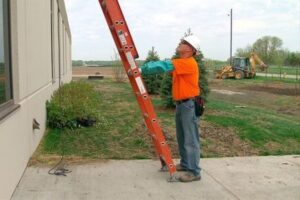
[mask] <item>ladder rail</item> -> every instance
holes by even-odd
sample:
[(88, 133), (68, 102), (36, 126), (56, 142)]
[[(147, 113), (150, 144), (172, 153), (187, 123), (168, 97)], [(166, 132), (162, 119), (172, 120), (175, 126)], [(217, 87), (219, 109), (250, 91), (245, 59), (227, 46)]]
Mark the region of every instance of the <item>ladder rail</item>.
[(135, 59), (139, 57), (138, 53), (131, 35), (118, 0), (98, 0), (108, 25), (114, 41), (116, 45), (125, 70), (126, 71), (139, 106), (142, 112), (145, 124), (152, 139), (156, 152), (160, 159), (162, 166), (162, 168), (167, 167), (172, 178), (176, 172), (176, 168), (173, 162), (170, 149), (164, 137), (162, 129), (159, 124), (149, 95), (145, 87), (141, 74), (139, 70), (138, 65)]

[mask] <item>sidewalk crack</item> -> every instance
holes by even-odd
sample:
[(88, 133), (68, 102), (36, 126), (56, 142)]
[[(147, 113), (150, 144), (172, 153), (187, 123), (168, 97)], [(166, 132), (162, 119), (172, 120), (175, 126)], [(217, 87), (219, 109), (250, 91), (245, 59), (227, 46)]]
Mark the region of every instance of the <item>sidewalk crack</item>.
[(236, 198), (234, 199), (241, 200), (241, 199), (228, 188), (217, 179), (207, 171), (203, 169), (201, 170), (204, 171), (206, 173), (214, 180), (220, 185), (228, 192), (234, 197)]

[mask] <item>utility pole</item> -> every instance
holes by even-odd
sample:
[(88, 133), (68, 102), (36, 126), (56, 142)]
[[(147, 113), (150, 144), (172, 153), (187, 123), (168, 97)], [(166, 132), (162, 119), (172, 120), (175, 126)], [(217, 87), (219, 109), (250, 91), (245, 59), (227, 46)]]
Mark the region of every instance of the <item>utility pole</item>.
[(231, 11), (233, 11), (231, 8), (230, 13), (230, 64), (232, 67), (233, 62), (232, 64), (232, 16), (233, 12)]

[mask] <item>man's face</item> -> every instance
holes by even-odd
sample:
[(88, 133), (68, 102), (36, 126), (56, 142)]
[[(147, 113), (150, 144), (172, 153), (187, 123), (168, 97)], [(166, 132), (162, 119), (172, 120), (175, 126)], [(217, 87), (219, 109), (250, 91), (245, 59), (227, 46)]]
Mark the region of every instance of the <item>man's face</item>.
[(176, 49), (176, 50), (181, 58), (183, 55), (184, 57), (187, 56), (192, 56), (194, 52), (193, 53), (193, 48), (188, 44), (184, 41), (182, 41), (178, 46)]

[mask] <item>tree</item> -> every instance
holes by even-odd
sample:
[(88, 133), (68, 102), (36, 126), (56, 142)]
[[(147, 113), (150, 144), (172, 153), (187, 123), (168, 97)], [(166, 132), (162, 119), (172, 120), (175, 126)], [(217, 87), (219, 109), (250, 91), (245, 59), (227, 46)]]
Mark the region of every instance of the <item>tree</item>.
[[(149, 94), (159, 94), (161, 84), (163, 77), (163, 75), (159, 74), (155, 74), (151, 75), (144, 75), (143, 78), (145, 85)], [(145, 61), (145, 63), (152, 61), (159, 61), (160, 59), (157, 52), (153, 46), (152, 48), (148, 53), (148, 55)]]
[(236, 51), (235, 56), (240, 57), (249, 57), (250, 54), (253, 50), (252, 45), (248, 45), (246, 48), (238, 48)]
[(284, 64), (284, 62), (287, 56), (288, 51), (286, 50), (282, 50), (284, 49), (276, 51), (275, 51), (273, 56), (272, 57), (272, 63), (273, 63), (279, 66), (283, 66)]
[(282, 40), (279, 38), (275, 36), (264, 36), (256, 41), (253, 45), (253, 48), (256, 53), (266, 62), (268, 63), (278, 64), (276, 63), (275, 63), (276, 57), (277, 55), (278, 57), (278, 51), (281, 50), (282, 50)]
[(73, 60), (72, 62), (72, 66), (83, 66), (84, 64), (85, 63), (81, 60)]
[[(201, 91), (201, 96), (205, 99), (207, 99), (209, 93), (209, 89), (207, 77), (208, 72), (207, 71), (204, 64), (203, 59), (204, 58), (202, 53), (199, 48), (198, 51), (200, 52), (199, 54), (194, 56), (194, 57), (198, 64), (199, 70), (199, 87)], [(172, 98), (172, 79), (170, 75), (166, 74), (163, 79), (161, 88), (160, 95), (163, 101), (163, 105), (166, 107), (175, 107), (175, 105)], [(188, 29), (183, 38), (190, 35), (193, 35), (191, 29)], [(172, 59), (180, 57), (176, 51)]]
[(288, 52), (284, 62), (285, 65), (296, 66), (300, 66), (300, 52)]
[(201, 92), (201, 97), (203, 97), (207, 102), (207, 98), (210, 91), (209, 89), (208, 80), (208, 72), (206, 67), (205, 66), (203, 59), (204, 58), (203, 54), (199, 49), (199, 55), (196, 55), (195, 58), (198, 64), (199, 68), (199, 85)]
[(171, 78), (170, 74), (164, 74), (163, 79), (161, 85), (160, 93), (159, 93), (162, 100), (163, 105), (167, 108), (171, 108), (175, 107), (175, 105), (173, 101), (172, 92), (172, 76)]
[(236, 56), (245, 57), (249, 57), (252, 51), (256, 52), (259, 56), (265, 63), (281, 65), (285, 59), (284, 58), (285, 54), (283, 48), (282, 50), (282, 45), (283, 43), (281, 39), (275, 36), (265, 36), (263, 37), (258, 39), (251, 45), (249, 45), (245, 48), (239, 48), (237, 49), (235, 54)]

